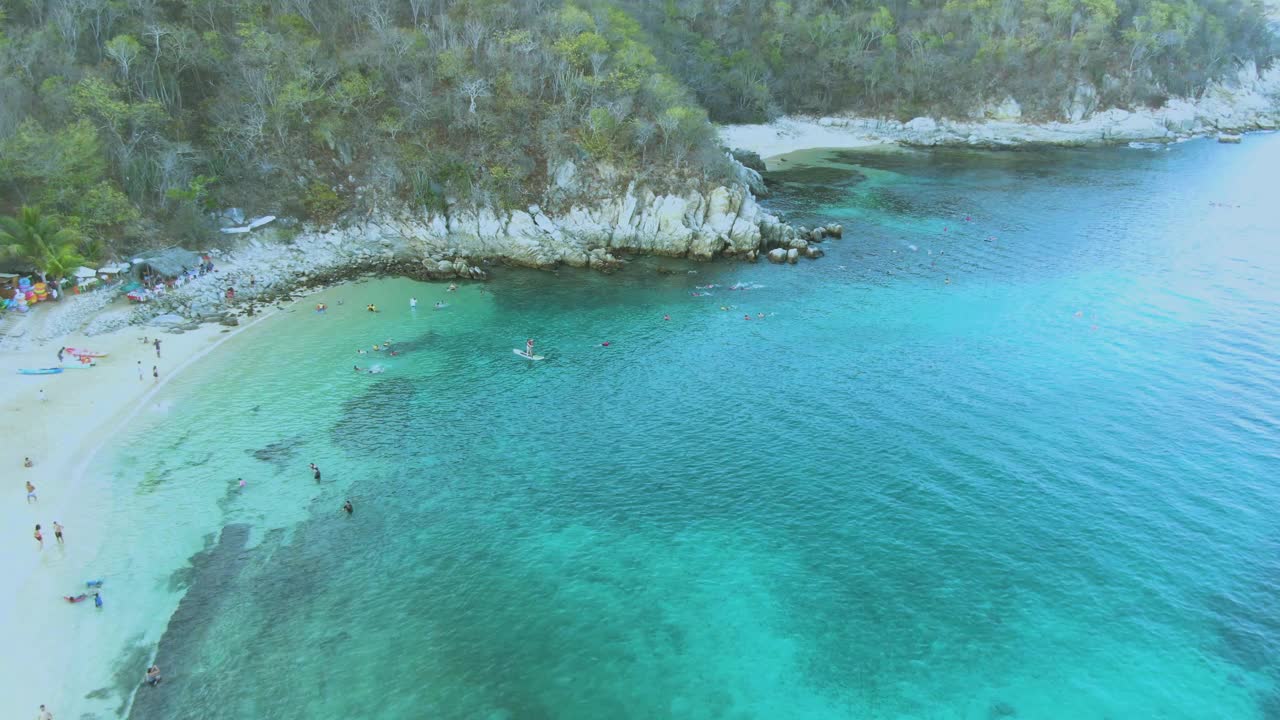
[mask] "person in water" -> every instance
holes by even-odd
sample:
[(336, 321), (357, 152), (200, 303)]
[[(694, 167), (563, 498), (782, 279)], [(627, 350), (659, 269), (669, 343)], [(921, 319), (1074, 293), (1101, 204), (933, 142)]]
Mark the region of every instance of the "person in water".
[(354, 371), (358, 373), (362, 371), (362, 369), (358, 365), (354, 365), (353, 367)]
[(146, 673), (145, 683), (153, 687), (157, 686), (162, 680), (160, 668), (154, 664), (149, 667)]
[(342, 508), (349, 516), (353, 514), (353, 507), (351, 502), (348, 498), (343, 504)]
[(379, 312), (378, 311), (375, 305), (371, 303), (367, 307), (367, 311), (373, 313)]
[(309, 467), (313, 472), (313, 477), (316, 482), (321, 482), (321, 472), (317, 465), (312, 462)]
[(446, 292), (455, 292), (458, 288), (459, 287), (455, 283), (451, 283), (448, 288)]
[(64, 596), (64, 599), (69, 603), (77, 603), (87, 599), (88, 595), (86, 593), (82, 593), (76, 596)]
[(444, 306), (442, 302), (437, 301), (434, 305), (434, 308), (438, 310), (439, 309), (440, 309)]
[(744, 314), (744, 320), (748, 320), (747, 321), (751, 320), (751, 316), (748, 314)]
[(53, 524), (55, 538), (58, 544), (63, 544), (63, 531), (64, 527), (57, 521), (54, 521)]
[(416, 309), (417, 305), (417, 301), (416, 297), (411, 297), (409, 304), (410, 308), (412, 309)]
[(669, 314), (664, 314), (663, 319), (664, 321), (668, 321), (671, 319)]

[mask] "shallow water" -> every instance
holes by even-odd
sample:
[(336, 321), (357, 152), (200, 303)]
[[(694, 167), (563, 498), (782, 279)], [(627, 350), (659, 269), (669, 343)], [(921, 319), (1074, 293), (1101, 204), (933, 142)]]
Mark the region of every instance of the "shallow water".
[[(112, 538), (99, 563), (120, 588), (112, 605), (172, 618), (158, 648), (166, 684), (139, 692), (131, 717), (272, 718), (1266, 718), (1280, 715), (1280, 540), (1275, 515), (1280, 376), (1280, 219), (1273, 205), (1280, 136), (1252, 136), (1241, 147), (1192, 142), (1168, 149), (988, 153), (911, 151), (807, 154), (815, 169), (781, 172), (772, 205), (797, 220), (836, 219), (847, 229), (820, 261), (794, 266), (664, 263), (671, 275), (636, 266), (617, 276), (499, 272), (488, 293), (392, 279), (326, 290), (327, 315), (298, 310), (266, 322), (182, 379), (114, 459)], [(357, 349), (392, 337), (404, 351), (377, 376), (352, 372)], [(141, 637), (101, 702), (117, 707), (153, 637)], [(510, 354), (532, 335), (548, 359), (535, 364)], [(719, 284), (710, 297), (690, 297), (693, 285)], [(312, 481), (307, 462), (323, 467), (323, 483)]]

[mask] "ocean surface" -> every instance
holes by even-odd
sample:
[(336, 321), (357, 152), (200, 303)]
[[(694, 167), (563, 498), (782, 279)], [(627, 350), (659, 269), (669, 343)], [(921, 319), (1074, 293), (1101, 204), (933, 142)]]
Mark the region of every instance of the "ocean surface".
[[(230, 719), (475, 718), (482, 720), (941, 718), (987, 719), (1280, 718), (1280, 204), (1280, 135), (1226, 147), (1202, 140), (1160, 149), (806, 152), (780, 164), (769, 205), (796, 222), (841, 221), (845, 238), (825, 243), (826, 258), (793, 266), (643, 260), (615, 276), (494, 270), (494, 282), (459, 287), (386, 279), (335, 287), (251, 329), (180, 378), (124, 434), (104, 462), (109, 537), (96, 564), (111, 588), (109, 610), (124, 625), (148, 626), (114, 662), (114, 680), (86, 700), (101, 717)], [(153, 652), (167, 680), (133, 693)], [(533, 363), (512, 355), (531, 336), (547, 359)], [(401, 355), (356, 354), (390, 338)]]

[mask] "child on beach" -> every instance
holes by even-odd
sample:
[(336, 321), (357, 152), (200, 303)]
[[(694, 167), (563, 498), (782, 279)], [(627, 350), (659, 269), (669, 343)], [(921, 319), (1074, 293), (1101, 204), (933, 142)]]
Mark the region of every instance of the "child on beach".
[(38, 549), (43, 549), (43, 537), (41, 531), (41, 525), (36, 523), (33, 535), (38, 544)]

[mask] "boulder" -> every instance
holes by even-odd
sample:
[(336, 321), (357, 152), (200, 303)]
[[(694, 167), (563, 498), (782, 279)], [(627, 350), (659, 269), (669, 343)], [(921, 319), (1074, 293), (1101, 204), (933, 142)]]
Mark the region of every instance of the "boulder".
[(838, 224), (830, 224), (826, 226), (826, 232), (828, 236), (836, 238), (842, 238), (842, 226)]
[(788, 251), (781, 248), (777, 248), (770, 251), (767, 255), (769, 261), (773, 263), (783, 263), (787, 261)]
[(753, 151), (735, 148), (729, 151), (734, 160), (740, 163), (747, 168), (758, 173), (763, 173), (767, 172), (767, 166), (759, 154)]
[(824, 255), (823, 249), (815, 245), (810, 245), (804, 250), (806, 258), (815, 259), (821, 257)]
[(188, 321), (179, 315), (173, 314), (163, 314), (152, 319), (149, 324), (153, 326), (163, 327), (170, 326), (179, 326), (184, 324)]
[(786, 256), (787, 262), (791, 264), (795, 264), (798, 260), (800, 250), (792, 248), (787, 251)]

